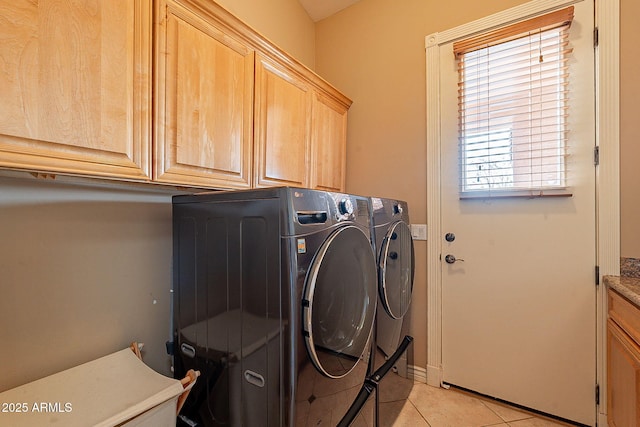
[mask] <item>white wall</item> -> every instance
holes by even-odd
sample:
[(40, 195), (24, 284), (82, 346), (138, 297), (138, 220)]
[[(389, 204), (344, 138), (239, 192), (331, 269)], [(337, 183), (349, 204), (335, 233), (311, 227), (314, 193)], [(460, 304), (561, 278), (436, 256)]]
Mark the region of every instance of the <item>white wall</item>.
[(117, 188), (91, 187), (59, 183), (65, 178), (59, 177), (54, 181), (33, 178), (28, 173), (16, 174), (19, 178), (0, 176), (0, 341), (3, 349), (0, 353), (0, 391), (5, 390), (127, 347), (134, 340), (145, 342), (144, 361), (159, 372), (169, 375), (170, 360), (164, 349), (164, 342), (169, 339), (172, 244), (171, 200), (169, 195), (137, 190), (130, 185), (119, 184)]
[(267, 1), (245, 0), (216, 0), (222, 6), (293, 57), (311, 69), (315, 68), (315, 30), (314, 23), (308, 15), (298, 0), (273, 0)]

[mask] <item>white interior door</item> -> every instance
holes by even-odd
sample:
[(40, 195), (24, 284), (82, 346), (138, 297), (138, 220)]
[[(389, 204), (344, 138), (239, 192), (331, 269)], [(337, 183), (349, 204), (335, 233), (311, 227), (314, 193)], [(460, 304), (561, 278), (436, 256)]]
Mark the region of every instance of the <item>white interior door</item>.
[[(571, 197), (459, 199), (457, 92), (457, 71), (451, 43), (440, 47), (441, 170), (441, 236), (433, 237), (441, 239), (442, 317), (442, 377), (444, 382), (567, 419), (595, 426), (596, 346), (596, 302), (595, 269), (596, 261), (595, 172), (593, 153), (595, 143), (594, 97), (593, 0), (584, 0), (575, 5), (575, 17), (569, 34), (574, 51), (571, 63), (569, 133), (571, 150), (568, 175)], [(444, 260), (449, 253), (459, 260), (451, 264)], [(450, 242), (445, 240), (445, 233), (453, 233), (456, 238)]]

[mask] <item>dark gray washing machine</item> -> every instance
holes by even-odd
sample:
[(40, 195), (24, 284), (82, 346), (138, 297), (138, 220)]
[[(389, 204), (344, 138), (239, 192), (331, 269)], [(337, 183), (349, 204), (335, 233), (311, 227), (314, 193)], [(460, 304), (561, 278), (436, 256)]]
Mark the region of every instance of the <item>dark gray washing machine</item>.
[[(377, 255), (379, 296), (379, 303), (376, 322), (376, 341), (378, 349), (383, 353), (384, 357), (389, 357), (396, 351), (403, 335), (403, 320), (410, 307), (415, 267), (414, 247), (410, 229), (410, 224), (408, 206), (406, 202), (398, 200), (372, 197), (370, 200), (373, 219), (373, 232)], [(406, 377), (406, 358), (402, 358), (399, 363), (404, 365)]]
[[(175, 377), (182, 378), (188, 369), (200, 370), (201, 374), (179, 417), (179, 424), (198, 426), (277, 426), (338, 425), (365, 381), (371, 356), (372, 333), (377, 301), (376, 264), (372, 247), (369, 202), (365, 197), (293, 188), (271, 188), (236, 192), (215, 192), (173, 197), (174, 243), (174, 290), (173, 341)], [(358, 415), (358, 423), (373, 424), (375, 405), (367, 403)]]

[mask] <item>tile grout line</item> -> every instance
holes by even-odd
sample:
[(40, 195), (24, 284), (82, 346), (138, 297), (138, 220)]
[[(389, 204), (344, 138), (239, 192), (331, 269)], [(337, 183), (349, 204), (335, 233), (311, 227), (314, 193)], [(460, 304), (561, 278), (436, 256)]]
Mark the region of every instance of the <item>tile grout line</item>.
[[(482, 407), (486, 409), (498, 419), (490, 424), (481, 424), (476, 422), (472, 424), (475, 427), (513, 427), (516, 425), (530, 425), (531, 422), (536, 423), (539, 421), (549, 421), (551, 425), (560, 427), (569, 424), (560, 423), (556, 420), (549, 419), (548, 417), (540, 416), (498, 401), (494, 401), (465, 392), (454, 390), (453, 393), (467, 396), (474, 401), (482, 403)], [(428, 413), (423, 413), (411, 398), (411, 396), (408, 396), (404, 399), (391, 402), (400, 402), (404, 401), (410, 403), (428, 427), (435, 426), (427, 419)], [(512, 411), (515, 413), (506, 412), (504, 416), (499, 413), (501, 407), (508, 411)]]
[(423, 420), (424, 420), (428, 427), (431, 427), (431, 425), (424, 415), (416, 406), (413, 401), (409, 398), (407, 398), (406, 401), (408, 401), (414, 408), (418, 413)]
[[(503, 420), (503, 423), (510, 425), (509, 423), (517, 421), (525, 420), (534, 418), (536, 417), (531, 414), (530, 414), (522, 412), (522, 418), (512, 419), (508, 420), (506, 419), (496, 411), (488, 405), (487, 406), (487, 402), (483, 399), (479, 398), (477, 398), (481, 403), (495, 414), (502, 420)], [(498, 403), (492, 403), (495, 405), (501, 405)], [(508, 409), (512, 409), (509, 406)]]

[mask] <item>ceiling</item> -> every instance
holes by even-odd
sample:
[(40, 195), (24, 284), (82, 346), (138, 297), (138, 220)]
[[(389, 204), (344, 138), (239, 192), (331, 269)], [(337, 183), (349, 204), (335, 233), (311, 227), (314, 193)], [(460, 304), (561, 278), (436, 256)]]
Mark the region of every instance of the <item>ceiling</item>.
[(316, 22), (336, 13), (341, 10), (359, 1), (360, 0), (299, 0), (299, 1), (313, 21)]

